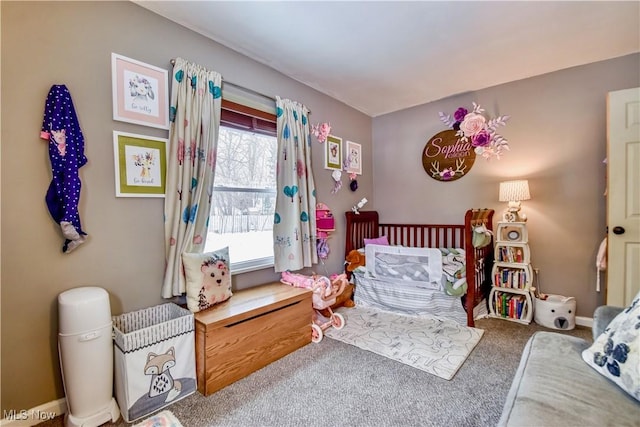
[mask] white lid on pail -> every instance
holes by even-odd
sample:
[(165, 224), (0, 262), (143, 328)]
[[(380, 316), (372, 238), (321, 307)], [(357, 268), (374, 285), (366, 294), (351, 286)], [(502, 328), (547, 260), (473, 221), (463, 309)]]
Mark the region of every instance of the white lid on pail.
[(58, 297), (58, 303), (59, 333), (65, 335), (76, 334), (104, 327), (106, 325), (111, 325), (111, 314), (108, 293), (104, 289), (97, 287), (78, 287), (62, 292)]

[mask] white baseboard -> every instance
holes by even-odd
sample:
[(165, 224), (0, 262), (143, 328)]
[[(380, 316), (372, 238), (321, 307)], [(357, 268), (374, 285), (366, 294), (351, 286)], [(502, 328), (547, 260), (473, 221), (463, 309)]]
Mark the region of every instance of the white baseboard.
[(575, 321), (576, 325), (583, 326), (591, 328), (593, 327), (593, 318), (588, 317), (576, 316)]
[(67, 405), (65, 397), (57, 400), (49, 402), (27, 410), (7, 410), (3, 411), (3, 417), (0, 421), (0, 426), (22, 427), (33, 426), (56, 417), (57, 416), (65, 414), (67, 411)]

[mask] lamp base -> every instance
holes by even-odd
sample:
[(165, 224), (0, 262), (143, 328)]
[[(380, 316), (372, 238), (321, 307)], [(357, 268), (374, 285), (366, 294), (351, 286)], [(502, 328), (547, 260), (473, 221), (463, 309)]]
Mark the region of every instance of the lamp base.
[(508, 222), (525, 222), (527, 221), (527, 217), (524, 213), (519, 210), (521, 209), (515, 210), (511, 208), (505, 210), (503, 214), (503, 221)]

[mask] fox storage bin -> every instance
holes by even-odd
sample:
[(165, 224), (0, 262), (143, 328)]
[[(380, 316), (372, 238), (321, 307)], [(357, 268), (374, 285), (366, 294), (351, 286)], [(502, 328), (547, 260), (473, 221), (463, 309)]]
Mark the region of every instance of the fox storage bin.
[(115, 385), (117, 401), (124, 419), (131, 422), (148, 415), (195, 392), (196, 388), (194, 318), (191, 312), (173, 303), (168, 303), (113, 317), (114, 333)]

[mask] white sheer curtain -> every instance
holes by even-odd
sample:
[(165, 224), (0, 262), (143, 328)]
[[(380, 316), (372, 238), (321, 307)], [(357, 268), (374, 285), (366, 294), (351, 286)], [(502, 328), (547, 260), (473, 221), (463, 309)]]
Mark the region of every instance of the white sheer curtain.
[(185, 290), (185, 279), (181, 256), (185, 252), (203, 252), (207, 234), (208, 222), (212, 196), (221, 110), (221, 75), (177, 57), (173, 68), (170, 113), (171, 117), (165, 205), (165, 241), (166, 269), (161, 293), (163, 298), (169, 298), (183, 294)]
[(275, 271), (280, 272), (288, 270), (293, 271), (312, 266), (318, 262), (316, 247), (316, 195), (311, 162), (310, 129), (308, 119), (309, 111), (305, 106), (290, 100), (276, 97), (277, 134), (278, 146), (276, 211), (274, 217), (274, 249)]

